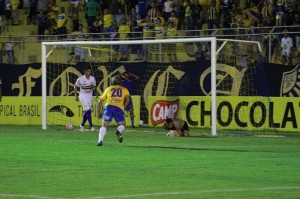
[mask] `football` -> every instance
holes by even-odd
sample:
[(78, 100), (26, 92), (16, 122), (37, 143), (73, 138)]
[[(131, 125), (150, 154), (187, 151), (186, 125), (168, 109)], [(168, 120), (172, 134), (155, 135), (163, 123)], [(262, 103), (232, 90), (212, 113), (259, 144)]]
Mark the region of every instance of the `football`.
[(69, 130), (73, 130), (73, 126), (72, 123), (68, 123), (67, 125), (66, 123), (66, 129)]
[(166, 136), (174, 137), (179, 135), (178, 134), (176, 130), (170, 130), (166, 133)]

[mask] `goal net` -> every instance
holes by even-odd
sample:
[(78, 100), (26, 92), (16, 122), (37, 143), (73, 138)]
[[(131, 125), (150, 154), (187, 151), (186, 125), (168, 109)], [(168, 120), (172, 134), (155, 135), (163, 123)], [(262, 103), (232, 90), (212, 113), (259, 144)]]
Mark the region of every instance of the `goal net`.
[[(263, 69), (259, 66), (260, 52), (260, 45), (256, 42), (245, 42), (233, 40), (217, 40), (213, 37), (208, 38), (191, 38), (150, 40), (106, 41), (42, 42), (43, 111), (43, 129), (54, 127), (63, 128), (67, 123), (71, 123), (78, 128), (82, 115), (81, 103), (74, 100), (74, 85), (77, 78), (83, 75), (85, 66), (90, 66), (97, 83), (97, 91), (100, 96), (109, 85), (111, 77), (124, 74), (124, 72), (131, 74), (134, 81), (131, 93), (134, 106), (134, 126), (146, 125), (160, 127), (167, 118), (177, 117), (187, 121), (191, 129), (201, 128), (210, 129), (212, 135), (228, 131), (235, 133), (246, 132), (257, 133), (266, 132), (267, 127), (266, 114), (268, 114), (268, 98), (264, 88)], [(96, 118), (97, 99), (93, 99), (92, 114), (94, 125), (98, 127), (102, 122)], [(129, 114), (125, 110), (126, 122), (130, 128), (131, 121)]]

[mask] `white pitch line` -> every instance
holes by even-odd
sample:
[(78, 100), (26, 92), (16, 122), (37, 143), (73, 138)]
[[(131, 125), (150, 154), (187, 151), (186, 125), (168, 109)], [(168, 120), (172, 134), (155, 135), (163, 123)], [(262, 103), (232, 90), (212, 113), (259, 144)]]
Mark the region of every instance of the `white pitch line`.
[(201, 193), (208, 193), (227, 192), (233, 192), (252, 191), (257, 191), (276, 190), (285, 190), (296, 189), (300, 189), (300, 187), (267, 187), (263, 188), (246, 188), (234, 189), (230, 189), (210, 190), (205, 190), (193, 191), (173, 192), (165, 192), (149, 193), (139, 194), (121, 195), (117, 196), (97, 197), (90, 197), (85, 199), (101, 199), (120, 198), (137, 198), (144, 197), (159, 196), (178, 195), (196, 194)]
[[(100, 199), (121, 198), (133, 198), (148, 197), (155, 196), (182, 195), (193, 194), (208, 193), (233, 192), (254, 191), (263, 191), (280, 190), (284, 190), (299, 189), (300, 191), (300, 186), (296, 187), (274, 187), (254, 188), (246, 188), (230, 189), (226, 189), (206, 190), (191, 191), (171, 192), (161, 192), (151, 193), (131, 194), (126, 195), (106, 196), (99, 196), (83, 198), (81, 197), (77, 199)], [(19, 197), (23, 198), (52, 199), (69, 199), (67, 198), (60, 198), (44, 196), (32, 195), (11, 194), (0, 193), (0, 197)]]
[(67, 198), (62, 198), (50, 197), (46, 196), (32, 195), (15, 194), (10, 194), (0, 193), (0, 198), (4, 197), (7, 198), (14, 198), (16, 197), (21, 198), (25, 198), (40, 199), (69, 199)]

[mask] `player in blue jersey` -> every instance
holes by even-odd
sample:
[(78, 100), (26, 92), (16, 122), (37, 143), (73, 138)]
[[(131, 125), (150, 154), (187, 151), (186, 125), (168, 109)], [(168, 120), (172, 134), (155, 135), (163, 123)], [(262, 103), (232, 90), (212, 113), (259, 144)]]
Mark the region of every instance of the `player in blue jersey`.
[[(103, 144), (103, 140), (110, 122), (111, 122), (113, 118), (114, 118), (118, 125), (116, 133), (119, 142), (122, 143), (123, 141), (122, 132), (124, 132), (126, 123), (125, 122), (124, 113), (124, 109), (128, 104), (130, 100), (130, 95), (128, 89), (122, 86), (121, 85), (121, 78), (118, 76), (116, 76), (111, 79), (111, 86), (105, 89), (104, 93), (102, 94), (98, 103), (98, 116), (99, 120), (102, 116), (102, 126), (99, 131), (99, 137), (98, 141), (97, 146), (102, 146)], [(104, 112), (103, 109), (103, 104), (105, 101)]]
[[(95, 131), (95, 128), (93, 127), (91, 113), (92, 102), (93, 90), (96, 89), (96, 82), (95, 78), (91, 75), (91, 67), (87, 66), (84, 71), (84, 75), (78, 78), (75, 84), (74, 88), (75, 100), (77, 101), (81, 100), (82, 106), (84, 112), (82, 121), (80, 125), (80, 130), (84, 132), (84, 126), (86, 121), (88, 120), (90, 127), (92, 131)], [(79, 97), (77, 92), (78, 88), (80, 88)], [(96, 94), (96, 97), (98, 97), (98, 94)]]
[[(125, 72), (121, 74), (122, 79), (121, 81), (121, 85), (128, 89), (128, 90), (131, 96), (133, 93), (133, 85), (139, 78), (140, 77), (136, 75), (128, 72)], [(134, 128), (134, 109), (131, 97), (128, 106), (125, 106), (125, 110), (129, 112), (130, 114), (130, 116), (132, 128)]]

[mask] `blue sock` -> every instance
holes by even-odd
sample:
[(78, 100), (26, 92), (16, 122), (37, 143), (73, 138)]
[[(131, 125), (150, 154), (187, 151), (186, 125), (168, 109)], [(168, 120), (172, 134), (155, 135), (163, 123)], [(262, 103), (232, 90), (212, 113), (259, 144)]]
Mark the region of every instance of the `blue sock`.
[(87, 115), (86, 117), (87, 113), (87, 111), (84, 111), (83, 117), (82, 121), (81, 126), (84, 126), (87, 119)]
[(132, 115), (130, 116), (132, 127), (134, 126), (134, 115)]
[(90, 127), (94, 126), (93, 125), (92, 123), (91, 110), (87, 110), (86, 113), (86, 117), (89, 123)]

